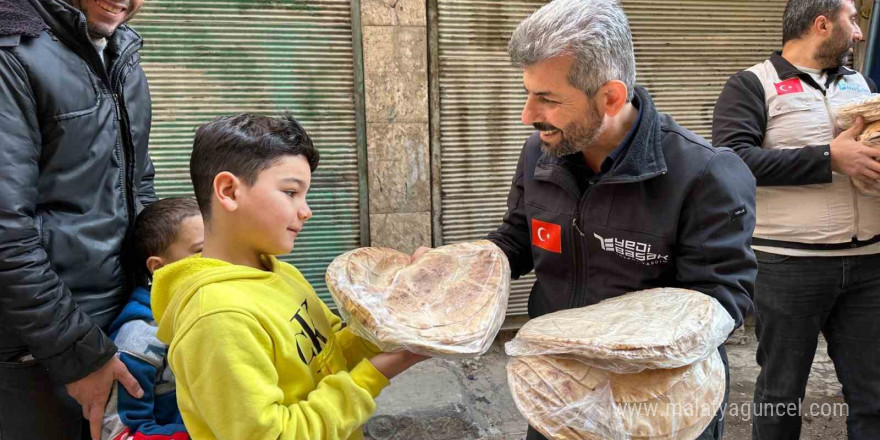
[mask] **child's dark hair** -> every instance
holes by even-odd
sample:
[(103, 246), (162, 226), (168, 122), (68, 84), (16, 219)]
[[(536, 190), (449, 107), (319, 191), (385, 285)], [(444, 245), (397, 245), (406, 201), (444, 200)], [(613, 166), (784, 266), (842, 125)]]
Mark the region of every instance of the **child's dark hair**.
[(253, 185), (256, 181), (259, 173), (275, 164), (281, 157), (301, 155), (305, 157), (313, 173), (316, 169), (319, 161), (319, 154), (306, 131), (289, 113), (285, 113), (280, 117), (271, 117), (249, 114), (243, 114), (218, 118), (199, 127), (196, 133), (190, 163), (190, 173), (196, 198), (204, 219), (209, 220), (214, 177), (221, 172), (226, 171), (232, 173), (248, 185)]
[(133, 230), (132, 243), (131, 263), (140, 281), (150, 279), (150, 274), (146, 267), (146, 261), (149, 257), (161, 255), (177, 238), (181, 224), (186, 218), (200, 215), (199, 206), (194, 198), (166, 198), (153, 203), (148, 206), (137, 216)]

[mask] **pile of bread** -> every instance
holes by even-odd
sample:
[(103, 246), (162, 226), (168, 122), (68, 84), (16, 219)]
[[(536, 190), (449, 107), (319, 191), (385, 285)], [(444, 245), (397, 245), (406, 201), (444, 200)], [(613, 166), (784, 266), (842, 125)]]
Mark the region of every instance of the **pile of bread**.
[[(844, 130), (848, 129), (854, 125), (857, 117), (861, 116), (865, 125), (857, 140), (867, 146), (874, 148), (880, 149), (880, 94), (874, 94), (869, 98), (849, 103), (836, 109), (836, 121), (838, 126)], [(873, 182), (862, 179), (853, 179), (853, 183), (859, 191), (868, 196), (880, 197), (880, 182)]]
[(414, 262), (409, 255), (392, 249), (375, 247), (360, 248), (337, 257), (328, 267), (326, 279), (332, 297), (342, 316), (355, 333), (371, 342), (384, 351), (406, 350), (431, 356), (478, 355), (487, 351), (500, 328), (506, 312), (510, 288), (510, 269), (507, 257), (499, 247), (487, 240), (448, 245), (431, 250)]
[(734, 327), (733, 319), (716, 300), (700, 292), (671, 288), (659, 288), (631, 293), (583, 308), (566, 310), (539, 317), (528, 322), (505, 348), (509, 355), (508, 380), (516, 405), (532, 426), (549, 438), (568, 440), (601, 439), (695, 439), (710, 424), (721, 405), (725, 389), (725, 372), (718, 349)]

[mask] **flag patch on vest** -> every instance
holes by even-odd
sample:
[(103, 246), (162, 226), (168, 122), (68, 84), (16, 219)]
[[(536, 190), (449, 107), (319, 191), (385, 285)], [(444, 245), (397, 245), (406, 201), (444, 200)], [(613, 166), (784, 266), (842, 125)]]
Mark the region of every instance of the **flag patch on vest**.
[(556, 224), (541, 221), (533, 218), (531, 223), (532, 233), (532, 244), (535, 246), (550, 252), (561, 253), (561, 226)]
[(802, 84), (799, 78), (792, 78), (775, 84), (774, 85), (778, 94), (778, 95), (782, 95), (796, 93), (800, 93), (804, 91)]

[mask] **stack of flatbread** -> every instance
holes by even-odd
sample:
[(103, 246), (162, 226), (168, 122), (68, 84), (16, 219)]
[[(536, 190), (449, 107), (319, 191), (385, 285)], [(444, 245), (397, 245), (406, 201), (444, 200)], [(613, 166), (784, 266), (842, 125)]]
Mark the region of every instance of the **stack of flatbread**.
[(481, 354), (488, 350), (504, 319), (510, 288), (510, 270), (508, 261), (502, 250), (488, 240), (479, 240), (440, 247), (423, 254), (415, 264), (409, 255), (387, 248), (360, 248), (337, 257), (327, 269), (326, 279), (330, 292), (343, 317), (356, 333), (375, 344), (384, 351), (408, 350), (432, 356)]
[[(869, 98), (849, 103), (840, 107), (836, 111), (838, 126), (843, 129), (848, 129), (854, 124), (857, 117), (861, 116), (865, 125), (861, 133), (858, 138), (858, 141), (867, 146), (880, 149), (880, 94), (874, 94)], [(855, 187), (862, 193), (869, 196), (880, 197), (880, 182), (873, 181), (857, 178), (853, 178), (852, 180)]]
[(539, 317), (527, 323), (505, 348), (512, 357), (508, 365), (508, 378), (515, 402), (530, 424), (548, 437), (558, 439), (694, 439), (707, 427), (721, 405), (725, 387), (725, 372), (717, 350), (734, 328), (733, 319), (716, 300), (702, 293), (683, 289), (663, 288), (635, 292), (583, 308), (566, 310)]
[(846, 130), (855, 124), (857, 118), (861, 116), (866, 125), (872, 122), (880, 120), (880, 94), (873, 94), (866, 98), (851, 101), (844, 104), (835, 109), (836, 119), (837, 125), (842, 129)]
[(547, 354), (566, 354), (588, 359), (592, 365), (620, 373), (635, 373), (645, 369), (677, 368), (705, 358), (727, 339), (735, 324), (729, 314), (715, 299), (696, 291), (673, 288), (659, 288), (630, 293), (583, 308), (564, 310), (533, 319), (524, 325), (513, 340), (506, 345), (506, 352), (512, 356)]
[[(867, 124), (857, 140), (865, 145), (876, 149), (880, 149), (880, 120)], [(862, 179), (854, 178), (853, 183), (859, 191), (866, 195), (876, 197), (880, 197), (880, 182), (873, 182)], [(880, 108), (880, 104), (878, 104), (878, 108)]]
[(641, 373), (620, 375), (590, 366), (578, 360), (547, 356), (513, 357), (508, 366), (508, 380), (516, 405), (533, 427), (549, 438), (564, 440), (639, 439), (661, 440), (684, 439), (691, 440), (699, 436), (709, 424), (722, 403), (725, 387), (725, 373), (720, 355), (716, 350), (709, 358), (684, 367), (664, 370), (647, 370)]

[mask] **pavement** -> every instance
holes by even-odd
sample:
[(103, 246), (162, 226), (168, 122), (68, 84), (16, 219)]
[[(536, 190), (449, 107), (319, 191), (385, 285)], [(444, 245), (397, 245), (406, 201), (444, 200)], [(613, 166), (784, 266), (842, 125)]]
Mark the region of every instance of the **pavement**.
[[(490, 350), (484, 355), (469, 359), (431, 359), (417, 365), (393, 380), (377, 399), (377, 412), (364, 427), (366, 440), (524, 440), (527, 424), (513, 403), (507, 384), (506, 369), (507, 358), (502, 346), (515, 335), (515, 330), (502, 330)], [(831, 414), (840, 411), (843, 401), (832, 363), (828, 357), (825, 341), (821, 340), (814, 362), (803, 408), (816, 408), (815, 414), (804, 416), (801, 440), (833, 440), (846, 438), (845, 417)], [(756, 341), (753, 328), (746, 327), (728, 341), (727, 348), (731, 370), (731, 390), (724, 440), (746, 440), (750, 438), (751, 418), (741, 412), (751, 401), (757, 375), (759, 370), (755, 360)]]

